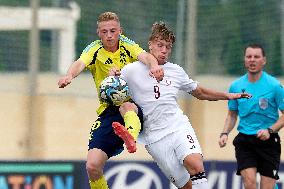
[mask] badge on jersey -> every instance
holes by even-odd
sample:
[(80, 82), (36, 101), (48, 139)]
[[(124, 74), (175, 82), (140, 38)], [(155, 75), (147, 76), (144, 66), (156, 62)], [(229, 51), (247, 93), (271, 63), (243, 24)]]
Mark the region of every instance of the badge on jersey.
[(268, 107), (268, 99), (264, 98), (260, 98), (259, 101), (259, 107), (263, 110), (267, 109)]

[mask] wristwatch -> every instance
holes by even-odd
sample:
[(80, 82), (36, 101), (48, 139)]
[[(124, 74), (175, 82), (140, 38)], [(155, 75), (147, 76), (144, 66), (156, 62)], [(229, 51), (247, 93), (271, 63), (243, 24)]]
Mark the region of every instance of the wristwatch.
[(273, 134), (274, 132), (271, 128), (267, 128), (269, 134)]

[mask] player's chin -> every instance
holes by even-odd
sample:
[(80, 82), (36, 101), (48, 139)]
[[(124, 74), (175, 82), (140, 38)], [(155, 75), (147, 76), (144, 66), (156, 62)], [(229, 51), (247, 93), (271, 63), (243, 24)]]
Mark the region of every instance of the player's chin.
[(257, 67), (249, 67), (248, 70), (250, 73), (258, 73), (260, 71), (255, 68)]
[(167, 59), (166, 57), (159, 57), (158, 60), (159, 65), (161, 65), (165, 63), (166, 63)]

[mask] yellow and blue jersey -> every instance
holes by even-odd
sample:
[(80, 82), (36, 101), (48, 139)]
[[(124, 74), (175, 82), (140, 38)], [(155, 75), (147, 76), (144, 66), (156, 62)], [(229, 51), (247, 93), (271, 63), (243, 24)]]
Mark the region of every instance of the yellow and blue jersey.
[[(140, 46), (130, 39), (123, 35), (120, 35), (119, 40), (119, 49), (115, 52), (110, 52), (104, 49), (101, 40), (97, 40), (93, 42), (84, 49), (79, 59), (85, 64), (87, 69), (91, 71), (98, 92), (99, 90), (99, 86), (103, 79), (107, 77), (110, 69), (116, 67), (119, 69), (123, 68), (126, 65), (133, 62), (138, 60), (138, 55), (144, 51)], [(108, 105), (102, 102), (97, 111), (98, 115), (102, 113)]]

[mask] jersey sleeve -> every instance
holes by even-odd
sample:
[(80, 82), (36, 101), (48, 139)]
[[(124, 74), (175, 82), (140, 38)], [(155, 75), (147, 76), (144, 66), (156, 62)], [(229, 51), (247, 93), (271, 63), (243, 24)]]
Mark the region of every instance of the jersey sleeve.
[(99, 40), (95, 41), (88, 45), (83, 51), (80, 56), (79, 60), (80, 60), (87, 66), (93, 61), (94, 55), (102, 46)]
[[(122, 68), (120, 73), (121, 73), (120, 77), (126, 81), (127, 83), (133, 81), (133, 79), (136, 77), (137, 73), (136, 75), (137, 71), (137, 65), (136, 63), (138, 63), (139, 62), (134, 62), (131, 64), (128, 64)], [(134, 63), (135, 63), (135, 64), (133, 64)]]
[(284, 91), (283, 86), (279, 83), (280, 84), (276, 85), (275, 92), (276, 103), (277, 103), (279, 110), (284, 110)]
[(125, 48), (125, 49), (128, 54), (132, 59), (132, 63), (133, 62), (138, 60), (138, 55), (142, 53), (143, 52), (144, 52), (146, 51), (142, 48), (136, 43), (132, 40), (128, 38), (123, 35), (122, 36), (121, 34), (120, 39), (122, 43), (123, 48)]
[[(238, 104), (237, 100), (228, 100), (228, 109), (233, 111), (237, 111), (238, 109)], [(231, 85), (228, 92), (231, 93), (235, 93), (234, 85)]]
[(189, 93), (197, 88), (198, 83), (190, 78), (189, 78), (188, 74), (184, 71), (184, 69), (179, 66), (178, 65), (179, 69), (178, 68), (179, 72), (178, 76), (180, 77), (181, 85), (180, 89), (188, 93)]
[(138, 60), (138, 55), (142, 53), (142, 52), (146, 52), (137, 44), (136, 44), (132, 46), (132, 57), (136, 60)]
[(128, 66), (127, 65), (125, 66), (121, 69), (121, 73), (120, 77), (126, 81), (127, 83), (127, 77), (128, 71), (127, 70)]

